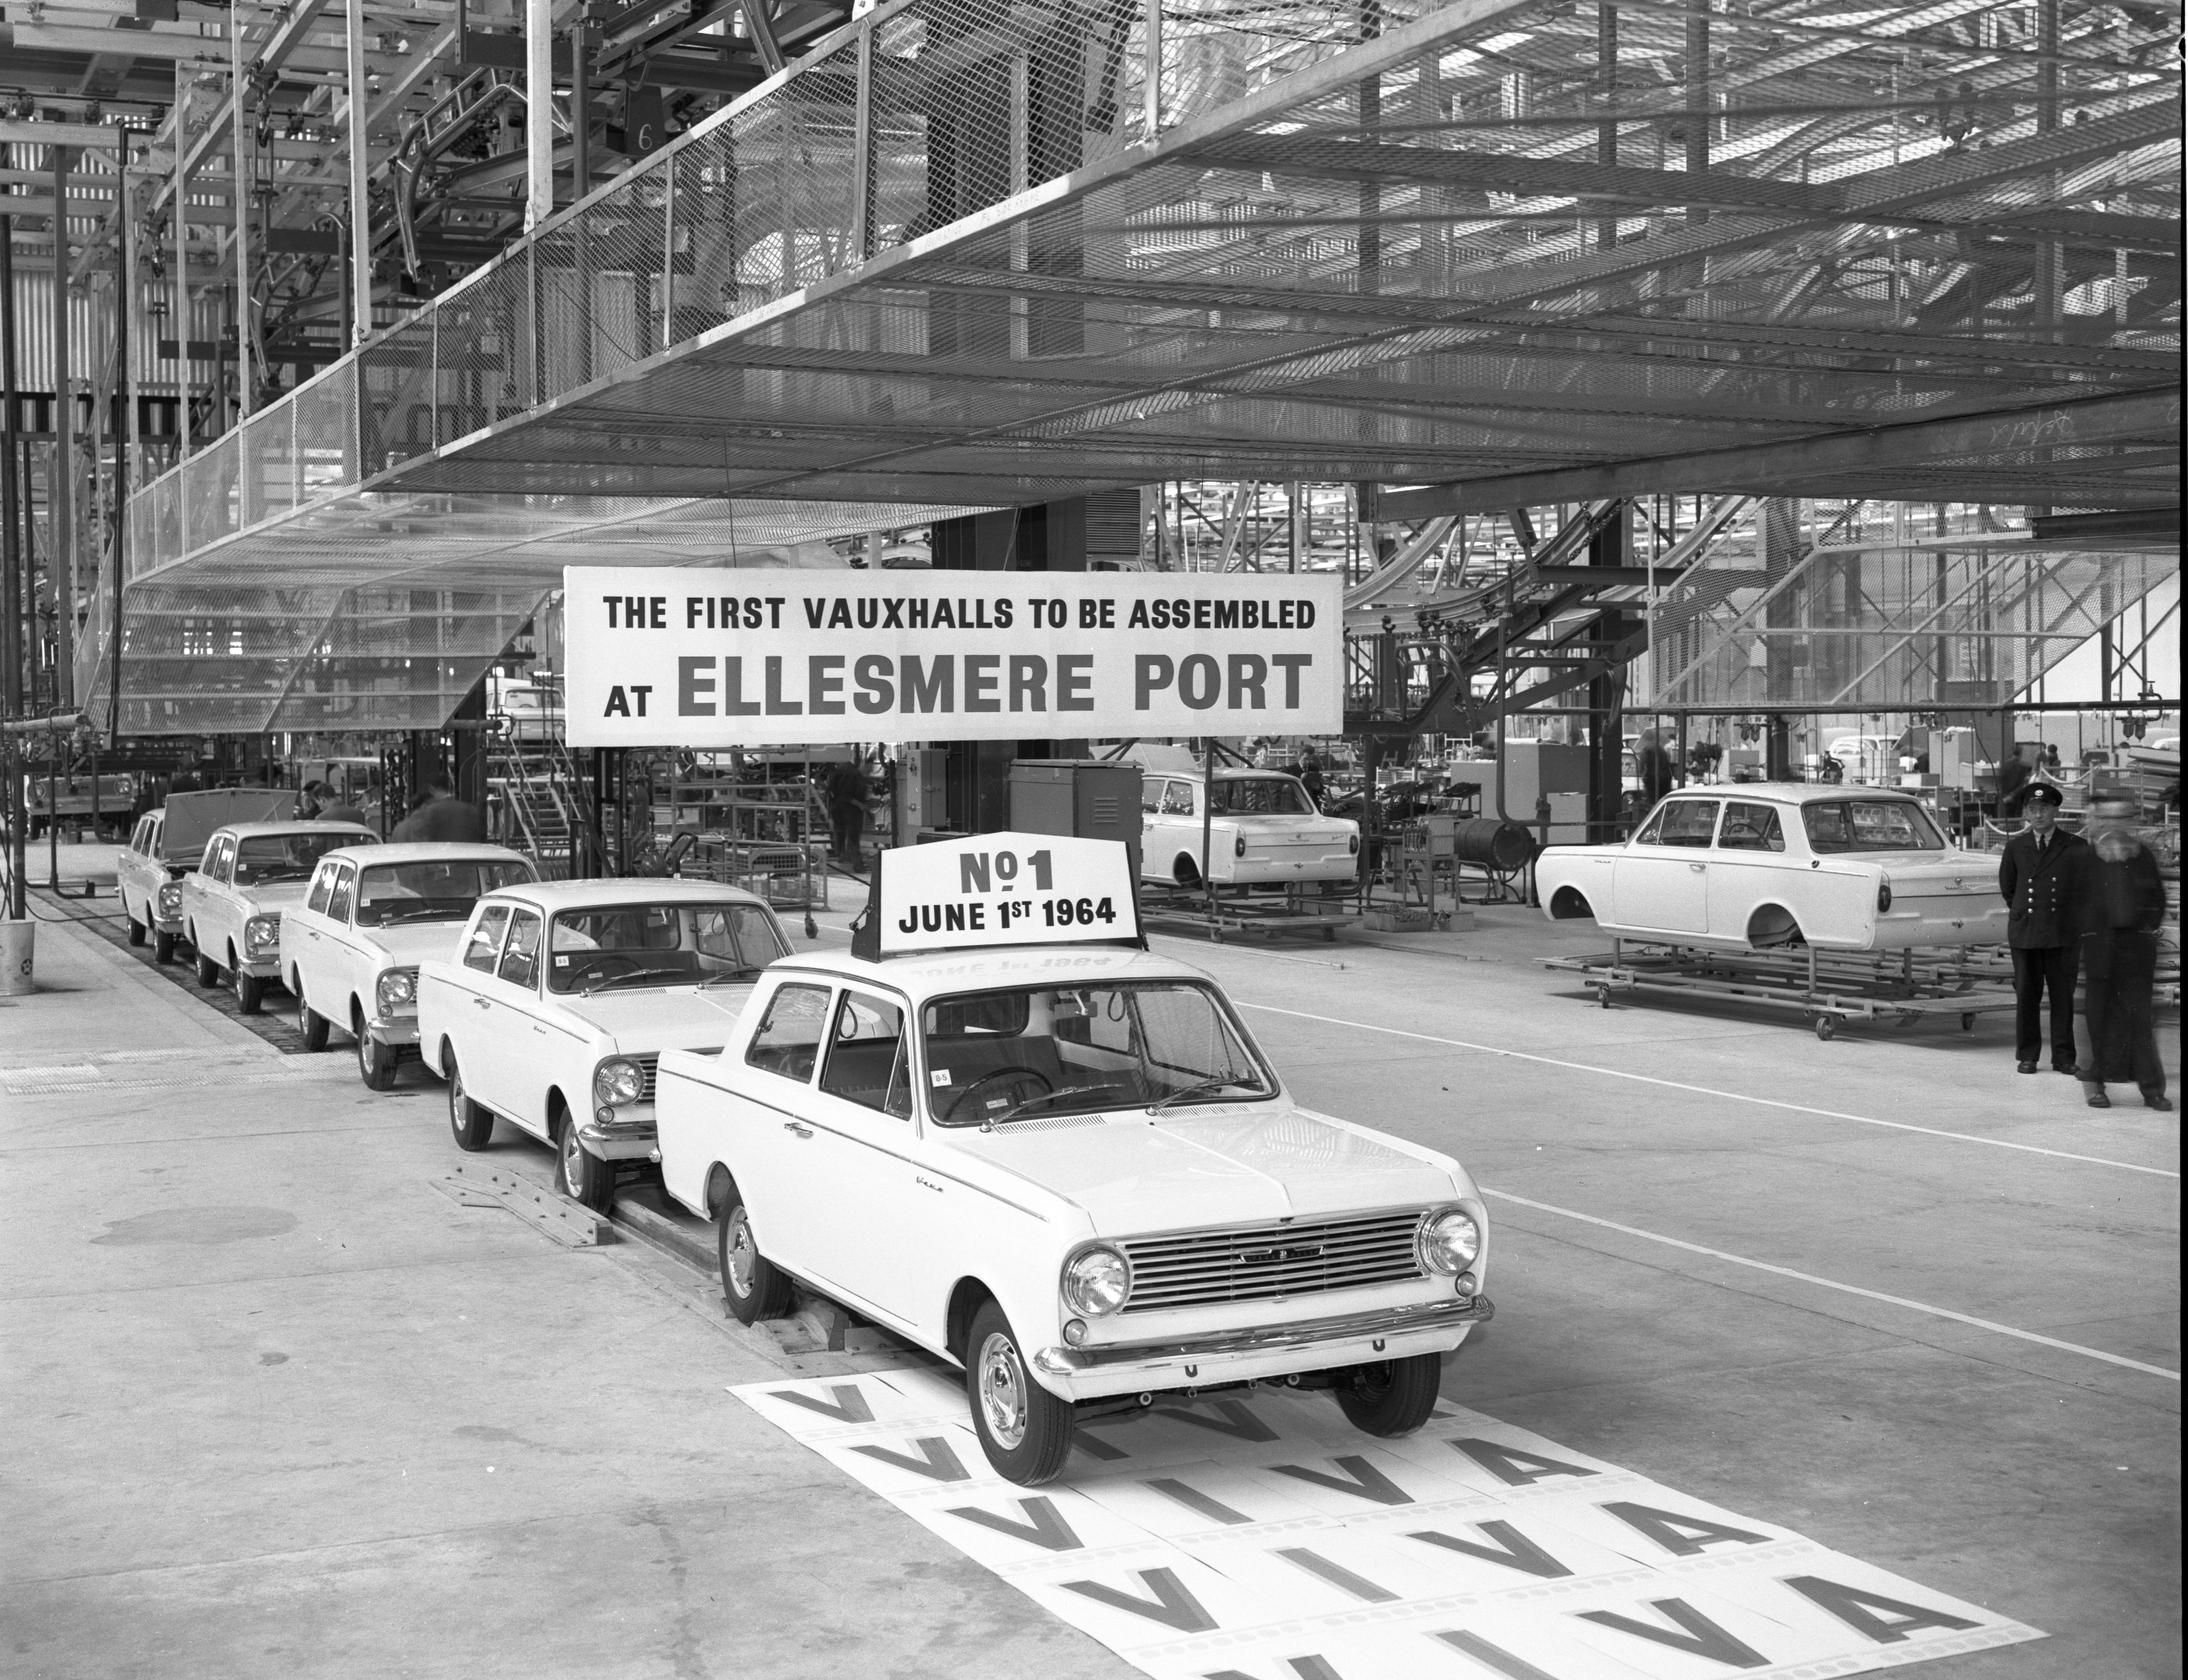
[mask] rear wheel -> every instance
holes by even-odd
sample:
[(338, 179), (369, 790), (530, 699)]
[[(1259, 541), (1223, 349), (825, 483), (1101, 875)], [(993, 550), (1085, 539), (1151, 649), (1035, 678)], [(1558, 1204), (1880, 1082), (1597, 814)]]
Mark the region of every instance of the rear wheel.
[(492, 1113), (469, 1097), (460, 1067), (452, 1052), (447, 1063), (448, 1112), (452, 1130), (457, 1146), (467, 1153), (483, 1151), (490, 1142), (494, 1120)]
[(1356, 1367), (1341, 1375), (1334, 1392), (1341, 1411), (1351, 1423), (1367, 1434), (1392, 1438), (1411, 1433), (1427, 1421), (1440, 1395), (1441, 1356), (1431, 1353)]
[(195, 933), (193, 928), (189, 936), (195, 952), (195, 971), (196, 982), (200, 988), (207, 990), (217, 989), (220, 980), (220, 967), (218, 962), (199, 948)]
[(1173, 878), (1177, 887), (1188, 889), (1198, 888), (1202, 882), (1202, 876), (1196, 862), (1190, 857), (1181, 855), (1174, 865)]
[(740, 1322), (749, 1325), (761, 1319), (780, 1317), (787, 1311), (791, 1301), (791, 1280), (767, 1260), (758, 1248), (748, 1213), (736, 1188), (731, 1184), (716, 1210), (718, 1259), (724, 1295), (730, 1311)]
[(1022, 1486), (1037, 1486), (1053, 1480), (1062, 1471), (1070, 1450), (1074, 1424), (1072, 1405), (1048, 1392), (1031, 1378), (1016, 1335), (1001, 1308), (990, 1299), (975, 1313), (967, 1346), (967, 1382), (972, 1422), (990, 1463), (1001, 1476)]
[(331, 1023), (311, 1008), (308, 1004), (300, 1001), (300, 1025), (306, 1051), (315, 1053), (324, 1051), (328, 1045)]
[(579, 1123), (566, 1111), (557, 1134), (559, 1185), (568, 1198), (595, 1211), (605, 1212), (610, 1205), (615, 1175), (612, 1165), (586, 1149), (579, 1135)]

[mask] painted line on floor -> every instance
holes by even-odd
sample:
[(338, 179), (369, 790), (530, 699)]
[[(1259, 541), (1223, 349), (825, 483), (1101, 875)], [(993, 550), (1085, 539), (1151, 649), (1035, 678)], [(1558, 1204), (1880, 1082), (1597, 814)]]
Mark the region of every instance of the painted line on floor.
[(2178, 1180), (2178, 1171), (2009, 1141), (1875, 1118), (1731, 1091), (1497, 1046), (1236, 1000), (1244, 1008), (1435, 1044), (1792, 1112)]
[(1739, 1255), (1484, 1186), (1482, 1193), (1497, 1199), (1748, 1268), (1899, 1307), (2177, 1382), (2182, 1380), (2180, 1372), (1926, 1303), (1831, 1280), (1790, 1268)]

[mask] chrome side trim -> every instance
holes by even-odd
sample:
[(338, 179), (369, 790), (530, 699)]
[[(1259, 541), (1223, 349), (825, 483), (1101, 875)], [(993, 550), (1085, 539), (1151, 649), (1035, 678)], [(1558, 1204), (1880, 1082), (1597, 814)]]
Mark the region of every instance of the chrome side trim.
[(1164, 1358), (1215, 1356), (1228, 1354), (1301, 1349), (1376, 1336), (1488, 1322), (1494, 1316), (1493, 1304), (1484, 1295), (1469, 1299), (1433, 1303), (1211, 1335), (1204, 1338), (1106, 1345), (1090, 1348), (1050, 1347), (1039, 1351), (1034, 1362), (1050, 1374), (1062, 1376), (1115, 1364)]

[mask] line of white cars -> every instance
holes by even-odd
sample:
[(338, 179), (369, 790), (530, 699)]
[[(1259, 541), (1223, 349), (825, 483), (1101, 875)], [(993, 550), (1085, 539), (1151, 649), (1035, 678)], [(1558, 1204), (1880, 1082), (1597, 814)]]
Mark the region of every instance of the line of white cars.
[[(1455, 1160), (1300, 1105), (1212, 978), (1143, 948), (1123, 845), (1029, 836), (978, 837), (979, 906), (968, 860), (958, 902), (869, 908), (914, 934), (914, 951), (793, 954), (774, 910), (755, 896), (706, 882), (654, 879), (540, 882), (523, 856), (484, 845), (383, 845), (344, 825), (234, 824), (214, 833), (181, 899), (200, 962), (233, 963), (239, 989), (281, 984), (296, 997), (308, 1049), (351, 1033), (366, 1085), (385, 1091), (409, 1058), (445, 1080), (453, 1141), (465, 1152), (489, 1147), (499, 1120), (554, 1148), (560, 1189), (595, 1209), (609, 1206), (619, 1175), (658, 1165), (666, 1194), (715, 1226), (724, 1296), (745, 1322), (786, 1311), (794, 1281), (966, 1369), (972, 1425), (997, 1472), (1029, 1486), (1060, 1474), (1078, 1420), (1257, 1382), (1329, 1390), (1352, 1423), (1376, 1435), (1406, 1434), (1429, 1418), (1446, 1361), (1492, 1311), (1484, 1290), (1487, 1221), (1480, 1192)], [(918, 848), (928, 881), (959, 878), (940, 845)], [(1097, 882), (1076, 863), (1091, 847), (1107, 871)]]

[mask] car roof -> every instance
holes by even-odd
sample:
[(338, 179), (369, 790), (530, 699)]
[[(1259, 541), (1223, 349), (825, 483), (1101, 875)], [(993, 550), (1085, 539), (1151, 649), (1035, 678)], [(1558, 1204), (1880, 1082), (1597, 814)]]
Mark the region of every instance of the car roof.
[[(1294, 772), (1277, 768), (1230, 767), (1218, 769), (1215, 773), (1215, 780), (1232, 781), (1251, 779), (1277, 779), (1296, 781), (1300, 779)], [(1193, 781), (1201, 781), (1204, 773), (1198, 770), (1152, 769), (1143, 772), (1146, 777), (1164, 776)]]
[(745, 903), (765, 906), (767, 901), (747, 891), (708, 882), (656, 877), (617, 878), (514, 883), (494, 890), (481, 901), (512, 899), (553, 912), (563, 910), (659, 903)]
[(770, 971), (804, 972), (870, 984), (905, 994), (918, 1003), (932, 997), (1018, 985), (1066, 984), (1082, 981), (1176, 978), (1205, 981), (1206, 972), (1180, 960), (1120, 945), (1057, 944), (963, 949), (867, 961), (839, 950), (797, 952), (770, 965)]
[(232, 835), (239, 838), (274, 837), (326, 832), (362, 834), (376, 843), (378, 837), (364, 825), (343, 821), (328, 821), (298, 819), (223, 825), (211, 832), (213, 836)]
[(533, 862), (522, 854), (506, 848), (479, 843), (411, 842), (336, 848), (324, 854), (325, 858), (367, 861), (376, 866), (425, 861), (480, 860)]
[(1913, 791), (1854, 784), (1767, 783), (1729, 783), (1678, 788), (1664, 797), (1668, 799), (1700, 798), (1745, 799), (1762, 798), (1790, 804), (1831, 802), (1853, 798), (1866, 799), (1886, 798), (1926, 805)]

